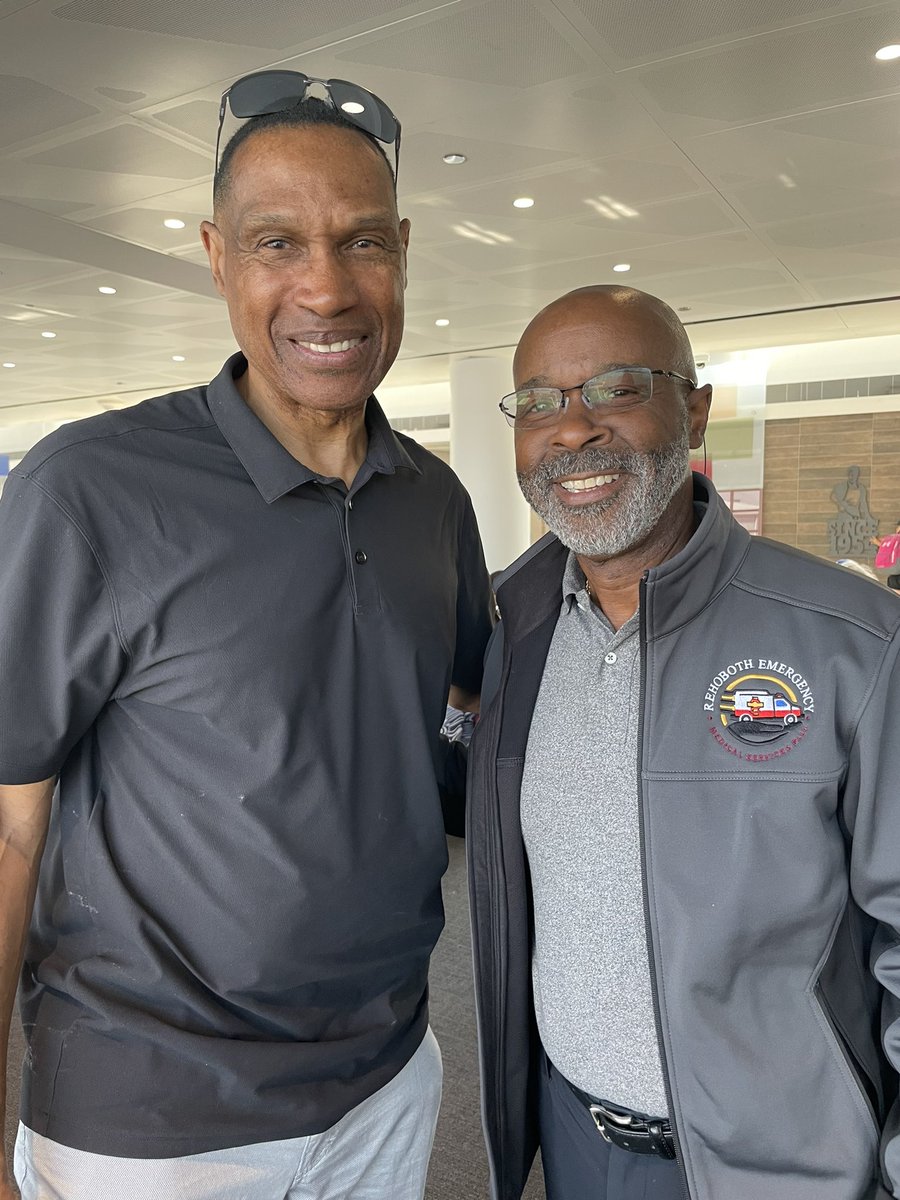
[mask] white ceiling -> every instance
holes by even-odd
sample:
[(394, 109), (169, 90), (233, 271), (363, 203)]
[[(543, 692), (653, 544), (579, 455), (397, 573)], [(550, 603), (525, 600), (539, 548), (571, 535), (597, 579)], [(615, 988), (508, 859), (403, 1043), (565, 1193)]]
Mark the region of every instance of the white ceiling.
[[(900, 0), (874, 4), (837, 0), (419, 0), (272, 0), (260, 5), (224, 0), (0, 0), (0, 363), (0, 405), (4, 422), (60, 419), (211, 377), (234, 347), (223, 304), (214, 296), (196, 230), (208, 212), (219, 94), (237, 75), (274, 65), (356, 80), (383, 96), (404, 123), (399, 199), (413, 226), (406, 338), (390, 382), (410, 384), (447, 376), (447, 353), (511, 345), (536, 309), (569, 288), (617, 278), (656, 293), (678, 308), (704, 351), (900, 332), (900, 302), (841, 308), (838, 303), (900, 293), (900, 62), (876, 62), (875, 49), (900, 39)], [(462, 167), (442, 163), (448, 150), (468, 155)], [(813, 311), (722, 321), (794, 307)], [(523, 193), (537, 201), (527, 212), (510, 206)], [(162, 227), (165, 216), (186, 221), (181, 232)], [(628, 275), (610, 271), (621, 260), (633, 264)], [(118, 288), (112, 298), (97, 293), (100, 284)]]

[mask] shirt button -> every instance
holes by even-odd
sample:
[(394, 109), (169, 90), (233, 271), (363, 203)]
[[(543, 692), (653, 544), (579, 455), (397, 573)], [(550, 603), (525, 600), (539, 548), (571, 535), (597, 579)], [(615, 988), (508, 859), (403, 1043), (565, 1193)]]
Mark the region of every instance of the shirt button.
[(604, 657), (604, 662), (609, 665), (614, 665), (617, 661), (617, 653), (610, 651)]
[(358, 550), (355, 554), (355, 559), (356, 563), (362, 565), (367, 561), (367, 557), (366, 553), (362, 550)]

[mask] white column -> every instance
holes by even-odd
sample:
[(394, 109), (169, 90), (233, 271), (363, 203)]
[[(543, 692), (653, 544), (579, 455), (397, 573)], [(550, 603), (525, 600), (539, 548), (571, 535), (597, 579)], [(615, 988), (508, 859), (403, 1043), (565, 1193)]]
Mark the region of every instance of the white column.
[(520, 492), (516, 478), (512, 430), (497, 407), (500, 397), (513, 389), (509, 360), (483, 355), (452, 360), (450, 367), (451, 407), (450, 432), (450, 462), (471, 496), (478, 522), (489, 572), (503, 569), (530, 545), (530, 510)]

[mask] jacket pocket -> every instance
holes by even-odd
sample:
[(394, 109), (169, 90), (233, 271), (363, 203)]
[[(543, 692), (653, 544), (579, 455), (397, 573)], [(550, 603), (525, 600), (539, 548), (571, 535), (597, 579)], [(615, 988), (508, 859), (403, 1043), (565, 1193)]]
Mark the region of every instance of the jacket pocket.
[(880, 1082), (872, 1074), (866, 1066), (862, 1056), (855, 1048), (820, 983), (813, 988), (813, 997), (837, 1047), (868, 1114), (877, 1138), (880, 1138), (881, 1122), (878, 1115), (882, 1108), (880, 1089)]

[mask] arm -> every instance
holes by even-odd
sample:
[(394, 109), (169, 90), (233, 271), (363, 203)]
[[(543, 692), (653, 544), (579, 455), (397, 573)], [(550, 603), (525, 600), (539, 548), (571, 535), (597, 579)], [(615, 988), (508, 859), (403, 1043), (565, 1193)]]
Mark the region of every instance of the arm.
[[(889, 1105), (896, 1092), (896, 1076), (900, 1071), (900, 860), (896, 849), (900, 844), (900, 804), (897, 787), (900, 776), (900, 740), (894, 736), (897, 707), (900, 701), (900, 633), (895, 635), (859, 720), (850, 752), (842, 796), (843, 812), (851, 838), (850, 863), (850, 891), (858, 906), (878, 923), (872, 941), (868, 964), (881, 987), (881, 1037), (878, 1049), (883, 1065)], [(885, 1189), (876, 1195), (900, 1198), (900, 1101), (894, 1099), (882, 1122), (882, 1159)]]
[[(47, 833), (51, 801), (55, 781), (51, 779), (37, 783), (17, 786), (0, 786), (0, 1129), (5, 1121), (5, 1087), (9, 1030), (35, 893), (41, 857)], [(10, 1181), (4, 1150), (0, 1146), (0, 1200), (10, 1200), (17, 1195)]]
[[(470, 499), (466, 495), (458, 535), (457, 558), (456, 644), (448, 702), (456, 710), (478, 714), (480, 708), (480, 690), (484, 650), (492, 629), (494, 604), (474, 512)], [(463, 836), (465, 820), (465, 785), (467, 769), (466, 745), (464, 741), (449, 741), (442, 737), (441, 760), (438, 777), (445, 829), (448, 834)]]

